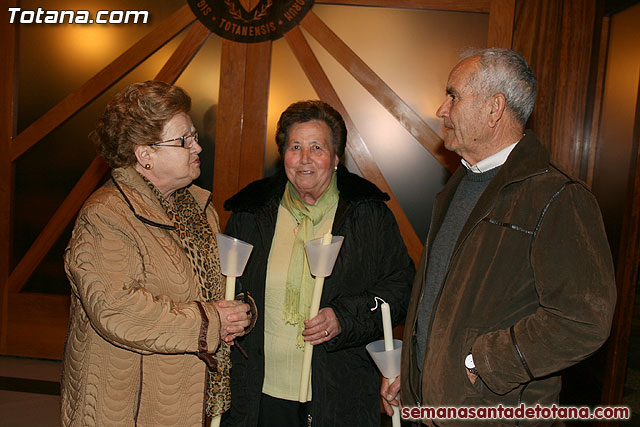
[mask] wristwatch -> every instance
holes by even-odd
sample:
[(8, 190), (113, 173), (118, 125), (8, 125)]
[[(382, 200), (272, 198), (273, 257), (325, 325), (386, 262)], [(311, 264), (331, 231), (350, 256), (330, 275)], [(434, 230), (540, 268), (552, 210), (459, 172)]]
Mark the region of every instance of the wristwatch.
[(478, 375), (478, 371), (474, 363), (473, 356), (470, 352), (466, 357), (464, 362), (465, 364), (466, 369), (472, 374), (477, 376)]

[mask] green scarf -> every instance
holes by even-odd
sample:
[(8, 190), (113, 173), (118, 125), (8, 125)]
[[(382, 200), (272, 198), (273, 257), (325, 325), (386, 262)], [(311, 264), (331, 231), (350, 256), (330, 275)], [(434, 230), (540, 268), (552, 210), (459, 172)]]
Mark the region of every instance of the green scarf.
[(305, 250), (304, 243), (314, 238), (314, 226), (318, 225), (327, 213), (337, 204), (339, 197), (336, 173), (334, 173), (327, 189), (312, 206), (301, 199), (290, 182), (287, 183), (281, 204), (293, 217), (298, 225), (298, 230), (295, 238), (290, 260), (286, 286), (284, 310), (284, 319), (285, 323), (298, 326), (297, 348), (304, 349), (304, 341), (302, 334), (304, 327), (304, 320), (308, 320), (314, 285), (314, 279), (310, 272)]

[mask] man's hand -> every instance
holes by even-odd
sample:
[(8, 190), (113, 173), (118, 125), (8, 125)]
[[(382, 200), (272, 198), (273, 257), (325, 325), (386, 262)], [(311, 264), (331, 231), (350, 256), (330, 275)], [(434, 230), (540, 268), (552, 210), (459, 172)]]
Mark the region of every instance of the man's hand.
[(389, 384), (389, 380), (383, 377), (381, 385), (380, 394), (382, 398), (383, 408), (387, 414), (387, 415), (392, 416), (393, 414), (393, 410), (392, 405), (399, 407), (401, 402), (397, 398), (399, 393), (401, 381), (400, 380), (400, 376), (398, 376), (393, 382), (392, 384)]
[(477, 380), (478, 376), (473, 374), (468, 370), (466, 370), (467, 376), (471, 384), (475, 384), (476, 380)]

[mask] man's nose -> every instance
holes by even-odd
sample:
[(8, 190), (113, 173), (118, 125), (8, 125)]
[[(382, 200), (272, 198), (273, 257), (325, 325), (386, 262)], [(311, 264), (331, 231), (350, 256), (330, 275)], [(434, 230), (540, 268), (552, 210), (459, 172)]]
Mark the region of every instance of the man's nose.
[(445, 102), (443, 102), (437, 110), (436, 112), (436, 116), (441, 119), (447, 117), (449, 112), (448, 103), (446, 100)]

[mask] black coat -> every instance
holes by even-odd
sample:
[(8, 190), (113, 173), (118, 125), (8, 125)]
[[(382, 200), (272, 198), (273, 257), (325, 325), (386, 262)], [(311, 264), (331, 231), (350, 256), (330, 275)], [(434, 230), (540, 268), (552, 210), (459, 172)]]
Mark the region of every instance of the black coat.
[[(312, 404), (313, 426), (380, 426), (379, 377), (377, 369), (365, 349), (365, 345), (380, 338), (383, 334), (380, 311), (370, 312), (374, 304), (374, 296), (379, 296), (390, 304), (394, 326), (404, 321), (414, 273), (414, 266), (401, 237), (395, 218), (384, 202), (390, 198), (369, 181), (348, 172), (345, 167), (339, 166), (338, 173), (339, 202), (331, 233), (345, 238), (332, 274), (325, 281), (320, 307), (332, 307), (342, 327), (342, 333), (314, 349), (312, 363)], [(232, 211), (225, 233), (255, 245), (237, 288), (250, 291), (258, 306), (258, 318), (255, 330), (238, 340), (250, 357), (245, 360), (238, 351), (233, 350), (231, 378), (232, 405), (222, 422), (224, 426), (254, 426), (257, 422), (264, 375), (264, 303), (267, 263), (276, 224), (278, 208), (287, 180), (283, 170), (274, 176), (252, 183), (228, 200), (223, 207)]]

